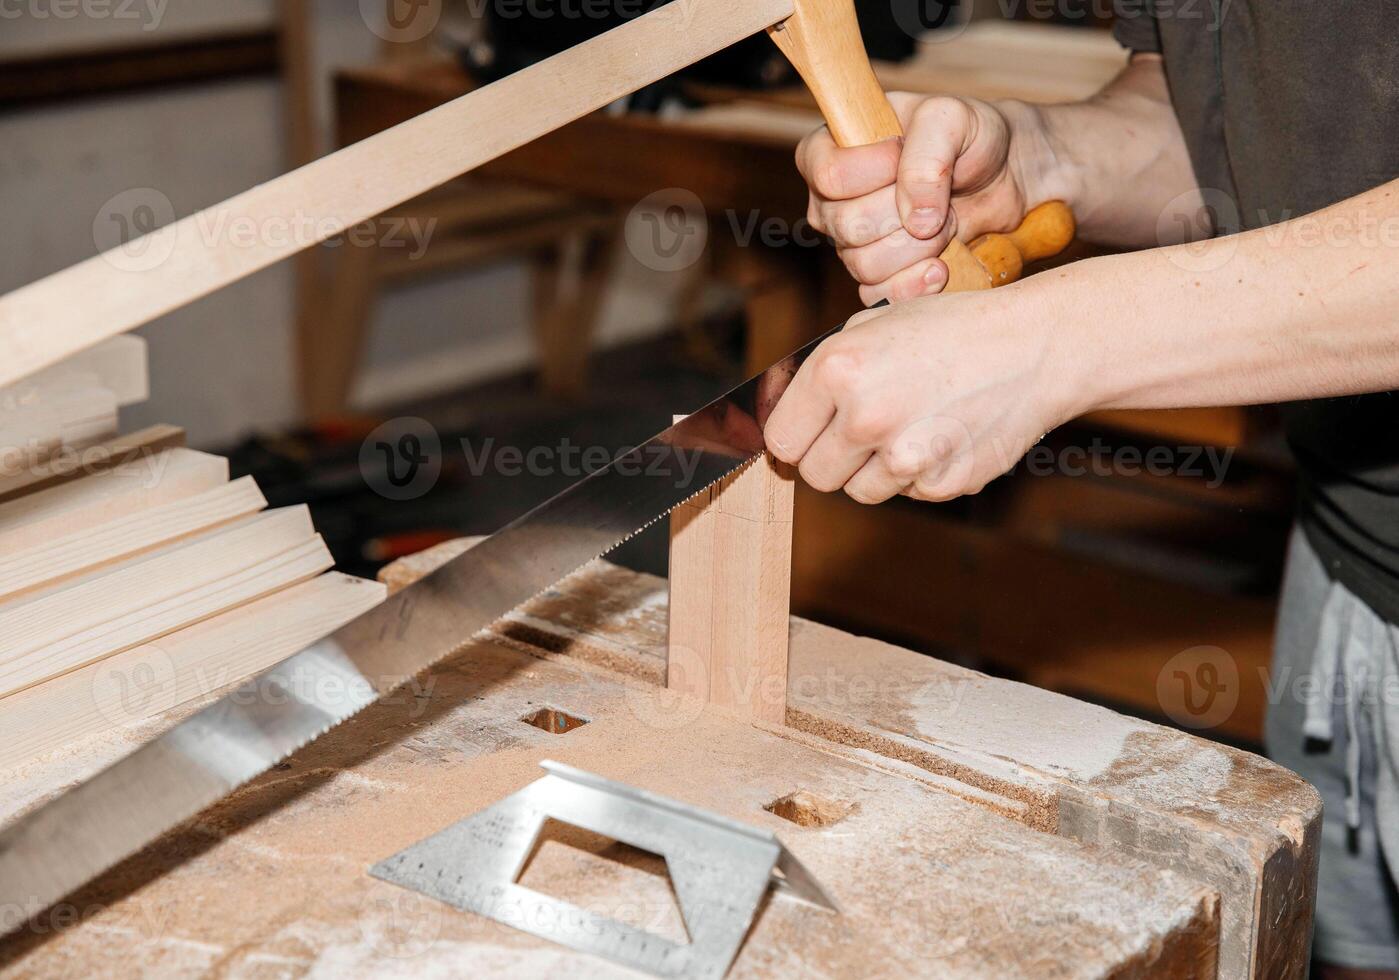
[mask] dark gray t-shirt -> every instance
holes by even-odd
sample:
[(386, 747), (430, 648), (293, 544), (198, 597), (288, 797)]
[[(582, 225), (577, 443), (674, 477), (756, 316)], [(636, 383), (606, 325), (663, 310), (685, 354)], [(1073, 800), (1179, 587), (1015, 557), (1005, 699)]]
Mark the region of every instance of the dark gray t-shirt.
[[(1296, 0), (1117, 0), (1116, 38), (1130, 49), (1162, 54), (1171, 95), (1199, 183), (1223, 231), (1248, 230), (1304, 215), (1399, 178), (1399, 0), (1351, 0), (1327, 5)], [(1284, 405), (1288, 441), (1299, 463), (1301, 525), (1331, 574), (1392, 623), (1399, 623), (1399, 391)], [(1394, 235), (1395, 230), (1374, 227), (1369, 233)], [(1395, 342), (1399, 344), (1399, 310), (1395, 311)]]

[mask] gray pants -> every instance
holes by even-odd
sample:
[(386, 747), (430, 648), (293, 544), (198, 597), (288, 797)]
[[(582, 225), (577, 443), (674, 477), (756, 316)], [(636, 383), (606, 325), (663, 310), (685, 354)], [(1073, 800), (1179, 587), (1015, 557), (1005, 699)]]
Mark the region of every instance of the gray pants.
[(1314, 955), (1320, 962), (1359, 969), (1399, 970), (1399, 897), (1395, 897), (1399, 867), (1399, 628), (1388, 624), (1330, 576), (1300, 531), (1294, 531), (1284, 580), (1272, 670), (1272, 697), (1265, 731), (1268, 755), (1313, 783), (1324, 800)]

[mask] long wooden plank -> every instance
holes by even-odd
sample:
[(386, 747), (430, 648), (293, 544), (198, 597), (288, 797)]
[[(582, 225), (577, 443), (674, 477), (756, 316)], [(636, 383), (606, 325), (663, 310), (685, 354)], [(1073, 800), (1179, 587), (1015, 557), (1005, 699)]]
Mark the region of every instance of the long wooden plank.
[(185, 432), (177, 426), (158, 424), (90, 446), (70, 449), (38, 462), (18, 473), (0, 476), (0, 501), (6, 501), (92, 474), (124, 466), (147, 466), (151, 457), (168, 448), (181, 447), (185, 444)]
[(0, 700), (0, 767), (11, 767), (84, 737), (142, 721), (184, 703), (211, 694), (271, 666), (381, 601), (386, 591), (380, 584), (332, 572), (273, 594)]
[(69, 584), (0, 606), (0, 635), (7, 639), (0, 661), (0, 696), (7, 695), (158, 637), (325, 571), (333, 563), (321, 539), (315, 534), (304, 506), (268, 512), (230, 527), (125, 563), (107, 572), (85, 576)]
[(20, 553), (127, 516), (211, 490), (228, 482), (228, 462), (223, 458), (179, 447), (149, 458), (144, 465), (118, 467), (0, 504), (0, 555), (7, 560)]
[(791, 15), (793, 0), (747, 0), (739, 4), (709, 0), (691, 0), (666, 6), (459, 99), (196, 214), (0, 298), (0, 385), (8, 384), (103, 339), (141, 325), (389, 209)]
[(0, 548), (0, 599), (8, 601), (32, 590), (51, 587), (64, 580), (143, 553), (262, 510), (267, 503), (252, 477), (245, 477), (182, 499), (126, 515), (89, 530), (77, 531), (11, 554)]

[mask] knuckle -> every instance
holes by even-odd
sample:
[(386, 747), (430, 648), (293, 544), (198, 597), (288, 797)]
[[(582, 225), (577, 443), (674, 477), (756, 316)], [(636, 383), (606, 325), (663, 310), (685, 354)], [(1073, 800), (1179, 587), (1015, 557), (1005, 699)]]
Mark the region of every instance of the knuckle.
[(798, 468), (799, 473), (806, 484), (817, 491), (828, 493), (840, 488), (841, 484), (822, 472), (808, 461), (804, 460)]
[(847, 249), (841, 257), (852, 277), (859, 282), (869, 285), (874, 285), (882, 281), (883, 277), (879, 275), (877, 266), (878, 258), (874, 253), (871, 246), (866, 246), (858, 248)]
[(859, 252), (853, 249), (847, 248), (840, 251), (840, 258), (851, 278), (863, 285), (876, 285), (865, 277), (864, 270), (866, 262)]
[(965, 480), (955, 478), (944, 469), (936, 468), (932, 473), (926, 473), (916, 481), (915, 486), (921, 499), (933, 502), (943, 502), (955, 499), (968, 493), (968, 487)]
[(816, 191), (824, 197), (834, 199), (839, 199), (843, 197), (846, 184), (845, 170), (836, 159), (828, 157), (817, 162), (813, 169), (811, 185)]
[(923, 469), (924, 454), (912, 444), (904, 443), (891, 448), (885, 456), (885, 465), (892, 476), (906, 484), (917, 479)]
[(850, 208), (839, 216), (839, 229), (842, 240), (848, 244), (861, 245), (872, 244), (902, 229), (902, 222), (896, 210), (891, 210), (886, 213), (874, 207), (865, 206)]
[(950, 122), (965, 117), (970, 108), (964, 100), (954, 96), (936, 95), (928, 98), (915, 108), (913, 115), (915, 119), (922, 121)]
[(919, 161), (909, 166), (902, 175), (902, 181), (906, 186), (923, 187), (942, 184), (949, 181), (952, 169), (952, 163), (945, 161), (937, 161), (929, 159)]
[(858, 247), (864, 244), (859, 235), (860, 220), (858, 210), (852, 207), (841, 207), (837, 206), (831, 208), (829, 213), (831, 233), (838, 243), (846, 247)]
[(828, 350), (818, 351), (818, 358), (813, 368), (817, 381), (828, 390), (838, 394), (851, 392), (858, 385), (862, 371), (862, 358), (855, 351), (839, 346), (835, 346)]
[(791, 464), (797, 462), (797, 454), (790, 449), (791, 441), (783, 425), (769, 421), (764, 433), (764, 440), (768, 453), (782, 462)]
[(880, 399), (862, 401), (850, 410), (845, 427), (851, 440), (863, 444), (872, 444), (880, 442), (890, 433), (895, 424), (894, 414)]

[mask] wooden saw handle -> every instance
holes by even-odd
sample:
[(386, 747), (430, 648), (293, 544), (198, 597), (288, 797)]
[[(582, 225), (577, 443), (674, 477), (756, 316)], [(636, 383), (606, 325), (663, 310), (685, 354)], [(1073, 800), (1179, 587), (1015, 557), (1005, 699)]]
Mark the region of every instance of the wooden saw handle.
[[(793, 15), (768, 29), (769, 36), (794, 65), (815, 98), (836, 143), (843, 147), (864, 145), (903, 136), (903, 129), (872, 69), (859, 31), (853, 0), (796, 0)], [(1057, 254), (1073, 240), (1074, 220), (1070, 208), (1056, 200), (1034, 208), (1015, 232), (982, 236), (971, 247), (954, 238), (940, 256), (950, 272), (944, 292), (991, 288), (1016, 280), (1027, 262)]]
[(1021, 275), (1024, 265), (1058, 254), (1072, 242), (1075, 232), (1075, 220), (1071, 209), (1064, 202), (1055, 200), (1039, 204), (1027, 214), (1018, 228), (1008, 233), (990, 233), (975, 239), (969, 246), (971, 254), (987, 271), (993, 287), (1013, 282)]

